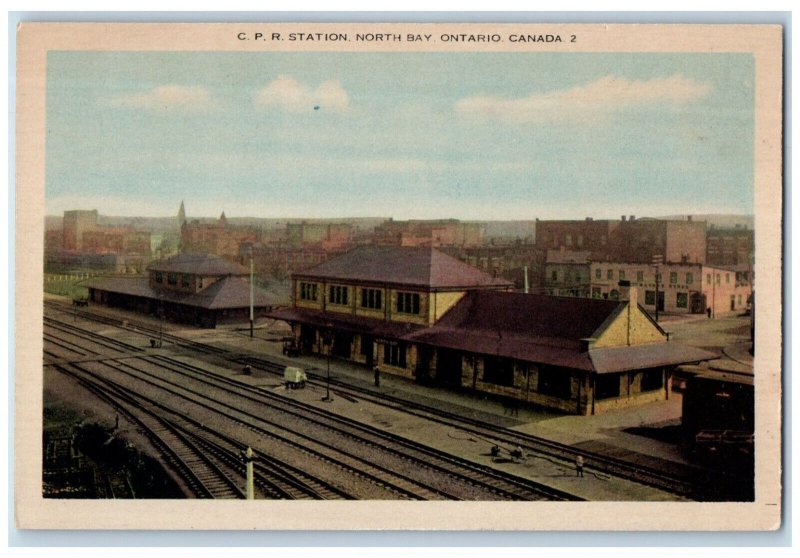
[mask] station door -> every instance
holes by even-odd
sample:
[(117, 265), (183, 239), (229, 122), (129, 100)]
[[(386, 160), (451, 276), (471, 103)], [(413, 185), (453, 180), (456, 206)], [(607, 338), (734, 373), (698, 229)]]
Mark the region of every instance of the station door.
[(440, 348), (437, 352), (436, 373), (436, 382), (440, 384), (460, 386), (462, 381), (462, 356), (459, 352)]

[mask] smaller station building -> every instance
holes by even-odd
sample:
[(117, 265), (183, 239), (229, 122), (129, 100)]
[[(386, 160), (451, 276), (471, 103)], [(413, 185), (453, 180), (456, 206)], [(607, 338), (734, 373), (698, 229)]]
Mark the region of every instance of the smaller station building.
[[(249, 271), (242, 266), (213, 255), (196, 253), (185, 253), (151, 263), (147, 268), (147, 276), (125, 277), (98, 277), (88, 280), (85, 284), (92, 302), (112, 307), (117, 307), (151, 315), (162, 316), (170, 320), (211, 328), (220, 323), (244, 321), (249, 320), (250, 297)], [(254, 317), (263, 316), (275, 303), (270, 295), (256, 286), (252, 288)]]

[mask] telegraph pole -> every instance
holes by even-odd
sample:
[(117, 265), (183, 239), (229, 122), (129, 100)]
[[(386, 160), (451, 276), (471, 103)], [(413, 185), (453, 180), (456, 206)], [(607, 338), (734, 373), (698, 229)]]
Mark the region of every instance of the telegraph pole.
[(663, 262), (663, 255), (653, 255), (653, 263), (655, 267), (655, 321), (658, 322), (659, 316), (659, 286), (660, 266)]
[(251, 245), (249, 250), (250, 264), (249, 306), (250, 334), (251, 339), (254, 334), (254, 288), (253, 284), (254, 280), (254, 273), (253, 250)]

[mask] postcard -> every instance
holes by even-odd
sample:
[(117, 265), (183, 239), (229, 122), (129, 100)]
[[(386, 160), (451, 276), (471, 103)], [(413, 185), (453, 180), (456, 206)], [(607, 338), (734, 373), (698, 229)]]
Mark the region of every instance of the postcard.
[(782, 28), (775, 25), (283, 23), (220, 24), (22, 23), (17, 30), (15, 390), (15, 518), (21, 529), (662, 531), (762, 531), (780, 528), (782, 515)]

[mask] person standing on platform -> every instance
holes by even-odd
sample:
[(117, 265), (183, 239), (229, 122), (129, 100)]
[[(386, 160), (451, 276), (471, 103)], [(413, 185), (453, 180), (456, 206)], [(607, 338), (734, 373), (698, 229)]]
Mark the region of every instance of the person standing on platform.
[(582, 456), (578, 455), (575, 459), (576, 473), (577, 477), (582, 477), (585, 475), (583, 474), (584, 468), (584, 460)]
[(380, 371), (377, 365), (374, 368), (374, 383), (375, 387), (380, 387)]

